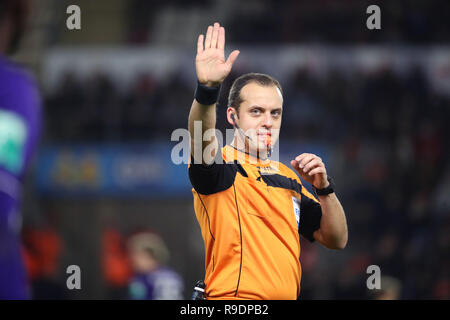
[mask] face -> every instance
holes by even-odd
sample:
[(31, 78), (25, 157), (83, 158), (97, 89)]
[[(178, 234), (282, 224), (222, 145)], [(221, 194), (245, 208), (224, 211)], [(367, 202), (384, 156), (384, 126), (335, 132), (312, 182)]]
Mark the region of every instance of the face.
[[(244, 139), (248, 141), (248, 146), (250, 153), (267, 152), (267, 144), (274, 145), (279, 137), (279, 132), (281, 125), (283, 97), (277, 86), (262, 86), (257, 83), (252, 82), (244, 86), (241, 91), (240, 95), (243, 101), (240, 106), (238, 117), (235, 116), (236, 123), (245, 133), (251, 139)], [(234, 108), (229, 107), (227, 111), (228, 121), (233, 124), (230, 114), (236, 112)]]
[(156, 268), (157, 264), (156, 260), (147, 252), (143, 250), (137, 249), (131, 249), (129, 257), (134, 271), (138, 273), (141, 273), (150, 272)]

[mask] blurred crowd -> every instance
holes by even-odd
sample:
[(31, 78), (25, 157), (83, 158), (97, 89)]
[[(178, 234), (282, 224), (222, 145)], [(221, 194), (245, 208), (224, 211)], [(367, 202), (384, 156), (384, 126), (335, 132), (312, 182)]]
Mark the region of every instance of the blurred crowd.
[(170, 133), (176, 128), (185, 127), (188, 109), (182, 107), (192, 99), (193, 84), (181, 83), (175, 74), (166, 82), (161, 82), (147, 73), (138, 76), (133, 86), (124, 92), (104, 73), (98, 72), (88, 79), (78, 79), (72, 72), (67, 72), (61, 81), (59, 87), (54, 94), (46, 97), (46, 103), (47, 138), (51, 141), (56, 142), (86, 140), (99, 142), (112, 141), (120, 142), (130, 140), (147, 141), (154, 138), (170, 138)]
[[(445, 120), (450, 118), (449, 98), (435, 93), (431, 90), (422, 70), (417, 66), (404, 75), (397, 75), (387, 66), (367, 75), (353, 74), (346, 78), (332, 72), (322, 84), (301, 70), (286, 93), (285, 137), (290, 137), (326, 140), (335, 145), (335, 150), (331, 159), (332, 167), (328, 169), (330, 175), (336, 178), (338, 194), (346, 211), (349, 225), (349, 244), (344, 261), (336, 261), (338, 254), (328, 261), (323, 259), (321, 268), (316, 247), (306, 246), (303, 256), (308, 262), (304, 272), (313, 274), (312, 278), (305, 277), (304, 298), (328, 297), (333, 298), (384, 297), (379, 291), (370, 292), (362, 285), (370, 275), (365, 272), (368, 265), (378, 265), (388, 287), (397, 292), (396, 297), (406, 299), (450, 298), (450, 261), (448, 253), (450, 248), (450, 206), (448, 200), (450, 182), (449, 141), (450, 132)], [(297, 127), (287, 125), (290, 121), (298, 123)]]
[[(372, 264), (379, 266), (386, 282), (396, 288), (398, 298), (449, 298), (450, 209), (447, 197), (450, 191), (449, 130), (445, 120), (450, 118), (449, 97), (434, 93), (420, 66), (412, 67), (406, 74), (397, 74), (387, 65), (369, 73), (355, 72), (346, 73), (330, 70), (327, 76), (319, 78), (304, 69), (297, 70), (290, 78), (282, 81), (285, 99), (281, 140), (300, 141), (314, 141), (328, 146), (330, 162), (328, 170), (337, 182), (339, 196), (346, 210), (349, 227), (349, 246), (342, 254), (330, 257), (322, 253), (317, 245), (304, 244), (302, 255), (304, 262), (303, 298), (374, 298), (376, 293), (369, 293), (363, 285), (367, 279), (366, 267)], [(193, 83), (182, 83), (175, 74), (165, 82), (160, 82), (149, 74), (141, 74), (127, 92), (119, 90), (106, 75), (99, 73), (87, 81), (77, 80), (71, 73), (67, 73), (55, 94), (46, 98), (47, 141), (64, 142), (80, 140), (114, 142), (157, 139), (169, 140), (172, 129), (185, 128), (194, 87)], [(226, 94), (231, 83), (238, 74), (231, 74), (224, 84), (218, 109), (218, 129), (230, 128), (225, 122)]]
[[(233, 38), (241, 42), (280, 42), (284, 43), (301, 42), (355, 43), (368, 42), (399, 43), (403, 42), (428, 43), (450, 38), (450, 32), (445, 26), (447, 18), (445, 12), (450, 8), (448, 1), (422, 1), (418, 0), (410, 1), (404, 0), (387, 2), (352, 0), (338, 2), (330, 0), (308, 1), (309, 0), (291, 1), (268, 0), (264, 1), (236, 2), (236, 11), (229, 20)], [(376, 32), (367, 32), (365, 25), (366, 20), (369, 15), (366, 11), (367, 7), (374, 4), (379, 6), (381, 10), (381, 29)]]
[[(154, 13), (164, 9), (176, 7), (183, 10), (196, 9), (210, 16), (224, 17), (221, 23), (229, 28), (232, 41), (243, 43), (290, 43), (297, 42), (360, 43), (369, 41), (388, 43), (427, 43), (447, 41), (450, 39), (450, 31), (446, 24), (450, 7), (450, 2), (443, 0), (428, 1), (416, 0), (385, 1), (351, 0), (342, 1), (324, 0), (315, 1), (303, 0), (268, 0), (246, 1), (230, 0), (226, 1), (214, 0), (194, 0), (186, 1), (174, 0), (162, 1), (134, 0), (129, 3), (129, 24), (128, 41), (134, 43), (145, 43), (153, 41), (156, 17)], [(368, 16), (366, 12), (367, 7), (376, 4), (381, 8), (382, 28), (376, 32), (367, 32), (365, 23)]]
[[(136, 300), (178, 300), (184, 298), (184, 279), (167, 265), (170, 253), (164, 241), (157, 233), (147, 230), (141, 230), (125, 235), (115, 228), (106, 226), (101, 233), (100, 255), (101, 275), (105, 289), (103, 299)], [(30, 296), (38, 300), (47, 299), (56, 300), (72, 298), (64, 280), (67, 276), (61, 264), (63, 251), (65, 250), (64, 239), (54, 227), (48, 225), (37, 228), (26, 227), (23, 231), (23, 241), (22, 250), (28, 277)]]

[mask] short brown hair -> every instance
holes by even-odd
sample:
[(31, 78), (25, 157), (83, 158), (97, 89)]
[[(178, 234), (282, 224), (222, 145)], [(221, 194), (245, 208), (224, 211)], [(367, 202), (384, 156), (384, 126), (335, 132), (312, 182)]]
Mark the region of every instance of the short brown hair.
[(254, 82), (263, 86), (276, 86), (283, 94), (282, 89), (280, 83), (274, 78), (266, 74), (258, 73), (247, 73), (237, 78), (233, 83), (230, 90), (228, 98), (228, 106), (235, 108), (239, 114), (239, 109), (240, 105), (243, 101), (240, 95), (240, 93), (243, 87), (248, 84)]

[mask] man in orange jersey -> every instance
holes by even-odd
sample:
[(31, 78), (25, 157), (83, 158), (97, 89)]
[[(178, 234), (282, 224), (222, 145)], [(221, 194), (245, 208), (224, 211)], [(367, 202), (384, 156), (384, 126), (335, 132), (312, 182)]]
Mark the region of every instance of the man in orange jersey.
[[(334, 186), (321, 159), (313, 154), (302, 153), (291, 161), (291, 165), (305, 181), (312, 184), (319, 200), (307, 191), (296, 174), (285, 165), (269, 159), (272, 147), (278, 140), (283, 108), (282, 89), (278, 81), (267, 75), (255, 73), (247, 74), (237, 78), (230, 89), (226, 120), (236, 128), (234, 138), (231, 144), (219, 149), (218, 140), (213, 134), (210, 142), (200, 138), (208, 129), (215, 129), (216, 117), (215, 105), (217, 101), (221, 84), (229, 73), (240, 52), (235, 50), (224, 60), (225, 30), (217, 23), (208, 27), (206, 35), (199, 35), (197, 47), (196, 68), (198, 83), (189, 117), (189, 129), (191, 137), (191, 162), (189, 166), (189, 176), (193, 186), (194, 206), (197, 219), (200, 225), (205, 245), (205, 294), (207, 299), (296, 299), (300, 293), (301, 268), (300, 261), (300, 234), (310, 241), (316, 240), (329, 249), (343, 249), (347, 242), (347, 225), (344, 211), (333, 190)], [(201, 122), (201, 134), (195, 132), (199, 127), (197, 121)]]

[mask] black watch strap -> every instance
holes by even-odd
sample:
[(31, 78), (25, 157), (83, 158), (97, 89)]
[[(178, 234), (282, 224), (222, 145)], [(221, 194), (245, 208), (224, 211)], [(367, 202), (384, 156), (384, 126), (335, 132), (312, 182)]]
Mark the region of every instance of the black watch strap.
[(327, 179), (329, 183), (329, 186), (325, 188), (321, 189), (317, 189), (316, 187), (312, 186), (315, 192), (318, 196), (323, 195), (327, 195), (332, 193), (335, 192), (335, 185), (333, 179), (329, 176), (328, 175)]

